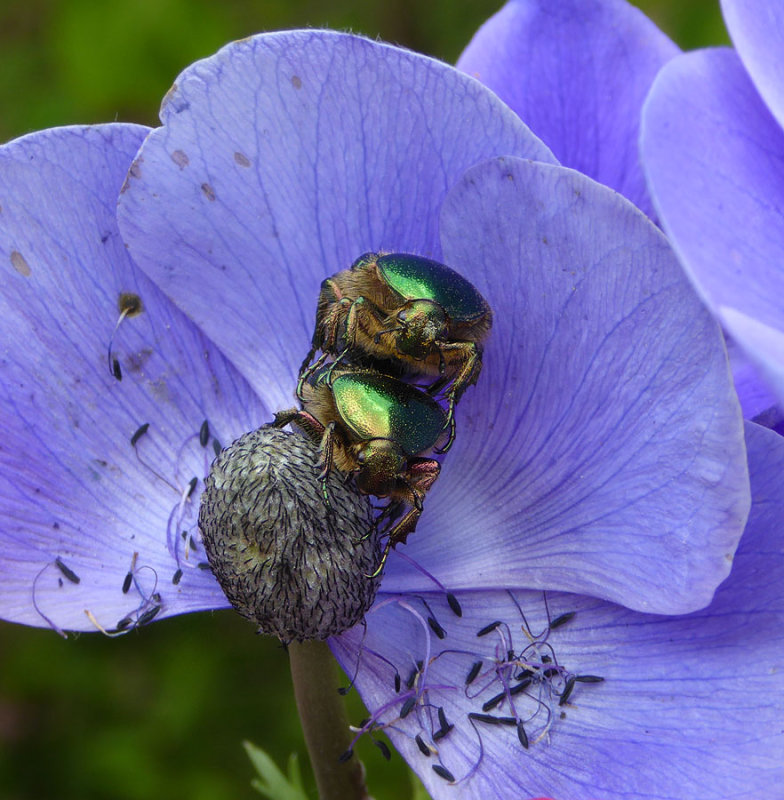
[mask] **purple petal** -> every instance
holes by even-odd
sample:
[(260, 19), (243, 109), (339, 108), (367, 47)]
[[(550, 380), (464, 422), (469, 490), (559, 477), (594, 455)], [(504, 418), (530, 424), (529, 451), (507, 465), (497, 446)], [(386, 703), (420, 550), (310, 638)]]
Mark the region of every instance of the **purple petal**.
[(179, 78), (162, 109), (163, 126), (146, 141), (120, 205), (120, 226), (135, 258), (166, 292), (217, 342), (272, 408), (290, 405), (297, 370), (309, 346), (320, 282), (370, 250), (401, 250), (439, 257), (437, 213), (446, 192), (468, 166), (495, 154), (510, 153), (552, 161), (549, 151), (488, 90), (448, 66), (412, 53), (352, 36), (328, 32), (302, 31), (263, 35), (229, 45), (213, 57), (189, 67)]
[[(741, 419), (719, 330), (690, 287), (662, 233), (621, 196), (569, 169), (513, 159), (501, 159), (474, 167), (446, 200), (442, 222), (443, 246), (447, 261), (474, 281), (496, 312), (480, 382), (466, 394), (457, 411), (457, 439), (428, 498), (420, 525), (404, 550), (450, 589), (512, 587), (561, 589), (601, 597), (641, 610), (680, 614), (705, 606), (727, 572), (748, 512), (748, 487)], [(414, 571), (390, 558), (387, 590), (431, 588)]]
[[(151, 618), (228, 605), (211, 574), (197, 567), (204, 559), (195, 522), (203, 478), (213, 457), (213, 441), (226, 443), (270, 416), (213, 345), (131, 263), (117, 229), (114, 212), (117, 194), (147, 130), (130, 124), (43, 131), (10, 144), (0, 150), (0, 259), (5, 266), (0, 311), (2, 332), (0, 440), (0, 616), (24, 624), (72, 630), (111, 628), (127, 616), (129, 625)], [(144, 310), (117, 325), (121, 293), (137, 293)], [(113, 376), (112, 358), (120, 363), (122, 381)], [(187, 497), (192, 477), (199, 481)]]
[(771, 381), (783, 403), (784, 348), (780, 345), (784, 330), (784, 212), (784, 133), (761, 100), (735, 53), (721, 48), (682, 55), (662, 69), (643, 112), (642, 153), (651, 192), (664, 227), (698, 291), (737, 342)]
[[(390, 724), (387, 733), (435, 798), (549, 797), (577, 800), (628, 800), (629, 796), (674, 800), (731, 800), (776, 797), (784, 781), (784, 551), (780, 534), (784, 523), (784, 498), (780, 478), (784, 465), (784, 438), (749, 424), (748, 440), (755, 504), (731, 574), (707, 609), (681, 618), (647, 615), (576, 595), (547, 594), (548, 617), (541, 593), (515, 592), (514, 597), (500, 590), (459, 594), (463, 617), (455, 617), (442, 596), (383, 597), (369, 617), (366, 637), (357, 628), (332, 641), (337, 656), (351, 675), (361, 652), (361, 668), (355, 685), (377, 722)], [(523, 749), (515, 727), (468, 718), (468, 713), (523, 719), (529, 746)], [(603, 683), (576, 682), (566, 703), (560, 702), (569, 674), (604, 677)], [(452, 788), (432, 770), (432, 763), (442, 763), (461, 783)], [(414, 736), (438, 748), (438, 755), (423, 756)], [(548, 632), (548, 622), (575, 611), (574, 618)], [(524, 667), (534, 672), (531, 685), (520, 687)], [(435, 618), (447, 634), (437, 638), (428, 617)], [(442, 738), (439, 706), (451, 728)], [(403, 720), (400, 713), (409, 697), (416, 701)], [(519, 687), (488, 709), (497, 694)], [(557, 666), (566, 672), (546, 677), (543, 671)], [(478, 633), (497, 620), (502, 624), (480, 637)], [(478, 661), (480, 671), (469, 685), (467, 679)], [(395, 692), (395, 669), (400, 676), (400, 692)]]
[(784, 65), (780, 56), (784, 50), (784, 14), (780, 0), (721, 0), (722, 11), (730, 35), (737, 51), (756, 88), (780, 124), (784, 125)]
[(643, 13), (622, 0), (511, 0), (478, 31), (458, 62), (458, 67), (475, 76), (497, 93), (549, 147), (562, 164), (576, 169), (622, 193), (646, 213), (652, 212), (638, 155), (639, 116), (643, 101), (659, 68), (680, 51)]

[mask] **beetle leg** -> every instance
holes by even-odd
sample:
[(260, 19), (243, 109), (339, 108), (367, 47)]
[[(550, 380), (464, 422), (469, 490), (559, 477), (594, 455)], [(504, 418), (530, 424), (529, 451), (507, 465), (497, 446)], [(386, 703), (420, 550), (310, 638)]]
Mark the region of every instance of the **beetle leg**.
[[(305, 369), (301, 368), (301, 369), (296, 389), (296, 395), (299, 400), (303, 400), (303, 387), (305, 383), (322, 365), (329, 355), (326, 353), (322, 353), (314, 363)], [(309, 358), (303, 363), (303, 367), (313, 357), (309, 353)]]
[(320, 447), (321, 451), (322, 467), (319, 477), (321, 481), (323, 497), (328, 508), (330, 507), (327, 483), (327, 479), (333, 465), (334, 457), (335, 421), (332, 421), (325, 427)]
[(288, 424), (293, 424), (299, 428), (315, 443), (321, 443), (325, 432), (325, 428), (317, 419), (307, 412), (296, 408), (289, 409), (277, 412), (272, 423), (272, 427), (281, 428)]

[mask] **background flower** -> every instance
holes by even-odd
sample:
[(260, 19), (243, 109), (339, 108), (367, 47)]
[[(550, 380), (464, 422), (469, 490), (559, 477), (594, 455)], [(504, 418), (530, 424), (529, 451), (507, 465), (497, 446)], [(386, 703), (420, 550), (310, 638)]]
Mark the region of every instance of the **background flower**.
[(638, 153), (639, 114), (644, 100), (659, 68), (680, 51), (641, 11), (623, 0), (511, 0), (479, 29), (458, 60), (457, 66), (480, 80), (505, 101), (548, 146), (563, 165), (574, 168), (625, 195), (650, 217), (653, 211), (647, 192)]
[[(726, 0), (721, 4), (736, 50), (720, 49), (696, 51), (672, 60), (657, 79), (645, 108), (642, 147), (648, 181), (663, 225), (698, 291), (724, 327), (761, 372), (781, 404), (784, 397), (784, 292), (782, 203), (784, 199), (784, 112), (779, 61), (784, 41), (782, 7), (776, 2), (749, 3)], [(743, 395), (752, 411), (764, 409), (767, 395), (754, 386), (754, 380)]]

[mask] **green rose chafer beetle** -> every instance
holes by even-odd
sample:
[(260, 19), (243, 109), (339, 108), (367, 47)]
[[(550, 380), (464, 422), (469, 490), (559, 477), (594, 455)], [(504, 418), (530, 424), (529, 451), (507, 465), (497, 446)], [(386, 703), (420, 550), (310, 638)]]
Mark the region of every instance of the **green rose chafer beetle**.
[(373, 370), (329, 365), (314, 375), (302, 385), (302, 408), (278, 412), (273, 423), (278, 428), (292, 422), (320, 445), (322, 462), (322, 490), (327, 504), (326, 477), (332, 468), (353, 475), (360, 492), (390, 500), (379, 519), (390, 521), (387, 543), (377, 573), (382, 569), (390, 548), (405, 540), (413, 531), (422, 512), (424, 497), (439, 475), (440, 467), (438, 461), (421, 455), (434, 448), (447, 426), (446, 413), (432, 397), (414, 386)]
[[(464, 391), (478, 379), (482, 365), (482, 345), (492, 327), (492, 311), (481, 293), (458, 272), (434, 260), (406, 253), (366, 253), (350, 267), (322, 281), (311, 348), (301, 367), (297, 395), (303, 400), (303, 388), (309, 378), (332, 356), (334, 366), (345, 360), (402, 377), (430, 375), (439, 377), (427, 390), (434, 395), (442, 391), (448, 404), (447, 425), (451, 431), (443, 450), (448, 449), (454, 438), (454, 408)], [(318, 349), (323, 355), (313, 361)]]

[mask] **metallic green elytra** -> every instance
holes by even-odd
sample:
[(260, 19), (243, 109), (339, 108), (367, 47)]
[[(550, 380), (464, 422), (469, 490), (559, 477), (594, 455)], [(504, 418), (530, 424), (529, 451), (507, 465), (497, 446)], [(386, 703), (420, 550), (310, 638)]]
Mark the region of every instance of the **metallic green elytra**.
[(377, 270), (391, 288), (407, 300), (425, 299), (433, 301), (442, 307), (453, 322), (468, 322), (478, 319), (488, 312), (488, 305), (484, 298), (472, 284), (457, 272), (449, 267), (436, 261), (415, 255), (399, 253), (392, 253), (376, 257)]
[[(297, 396), (302, 400), (304, 384), (332, 357), (332, 370), (341, 364), (370, 369), (396, 377), (419, 380), (422, 376), (438, 376), (427, 389), (430, 395), (443, 397), (448, 406), (447, 423), (450, 434), (444, 450), (448, 449), (455, 436), (454, 408), (465, 390), (477, 381), (482, 367), (482, 346), (492, 326), (492, 311), (483, 296), (471, 283), (450, 267), (422, 256), (403, 253), (367, 253), (355, 261), (351, 268), (343, 270), (324, 280), (321, 286), (311, 347), (300, 368)], [(319, 349), (322, 354), (313, 361)]]
[(379, 373), (365, 372), (339, 374), (331, 383), (332, 392), (339, 413), (346, 426), (360, 439), (388, 439), (397, 443), (404, 454), (409, 457), (432, 449), (447, 424), (447, 417), (444, 411), (430, 396), (410, 385)]
[(439, 475), (440, 465), (436, 460), (424, 456), (442, 437), (447, 426), (447, 414), (432, 397), (414, 386), (373, 370), (327, 365), (309, 379), (302, 389), (302, 409), (294, 408), (276, 413), (273, 425), (278, 428), (292, 422), (320, 447), (322, 489), (325, 501), (329, 505), (326, 478), (333, 469), (353, 476), (357, 488), (361, 493), (390, 499), (377, 521), (388, 523), (389, 527), (383, 531), (388, 537), (381, 563), (374, 575), (381, 570), (390, 549), (414, 531), (422, 511), (424, 497)]

